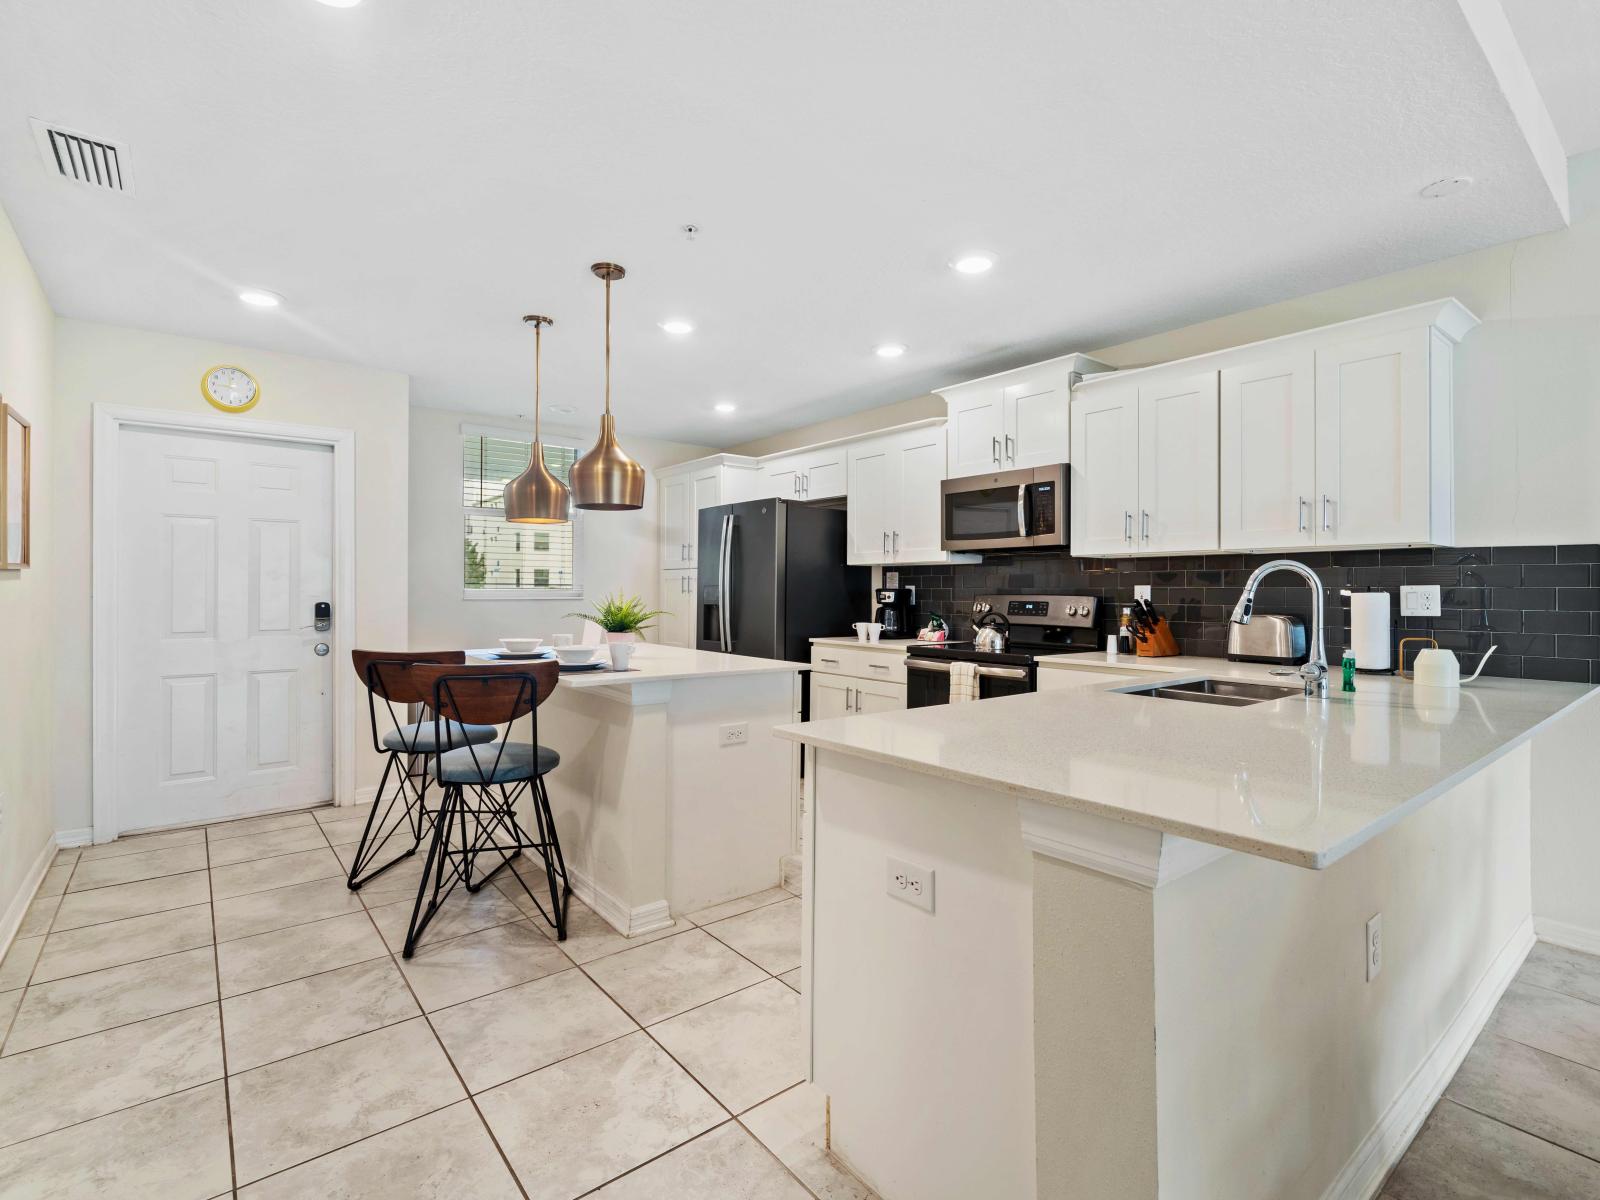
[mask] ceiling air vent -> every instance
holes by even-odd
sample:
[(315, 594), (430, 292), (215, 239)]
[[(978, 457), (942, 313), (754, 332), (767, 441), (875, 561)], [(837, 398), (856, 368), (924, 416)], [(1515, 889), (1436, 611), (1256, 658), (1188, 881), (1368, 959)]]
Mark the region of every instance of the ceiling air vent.
[(34, 134), (46, 166), (63, 178), (92, 187), (129, 194), (133, 191), (132, 171), (125, 148), (107, 141), (32, 118)]

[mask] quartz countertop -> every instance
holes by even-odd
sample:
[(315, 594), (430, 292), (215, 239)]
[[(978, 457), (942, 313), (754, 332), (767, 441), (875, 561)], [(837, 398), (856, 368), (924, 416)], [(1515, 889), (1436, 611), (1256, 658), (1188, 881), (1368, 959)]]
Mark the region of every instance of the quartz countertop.
[(833, 646), (871, 651), (890, 652), (903, 654), (908, 646), (914, 643), (915, 639), (892, 639), (875, 642), (863, 642), (855, 636), (837, 636), (835, 637), (814, 637), (810, 639), (811, 645)]
[[(809, 671), (809, 664), (660, 645), (651, 643), (636, 643), (628, 672), (614, 672), (611, 668), (561, 672), (561, 686), (582, 688), (718, 678), (760, 674)], [(485, 658), (494, 649), (467, 650), (468, 660), (513, 665), (517, 660)], [(602, 645), (598, 657), (605, 660), (609, 651)]]
[[(1149, 683), (1127, 678), (1017, 696), (781, 726), (778, 735), (822, 749), (883, 762), (1306, 867), (1325, 868), (1432, 799), (1496, 760), (1575, 704), (1589, 702), (1600, 690), (1581, 684), (1483, 678), (1455, 691), (1420, 687), (1394, 676), (1357, 676), (1357, 692), (1343, 693), (1335, 666), (1327, 699), (1310, 700), (1298, 695), (1239, 708), (1126, 694)], [(1268, 678), (1269, 666), (1188, 657), (1142, 660), (1091, 652), (1041, 660), (1040, 667), (1137, 668), (1176, 682), (1210, 676)]]

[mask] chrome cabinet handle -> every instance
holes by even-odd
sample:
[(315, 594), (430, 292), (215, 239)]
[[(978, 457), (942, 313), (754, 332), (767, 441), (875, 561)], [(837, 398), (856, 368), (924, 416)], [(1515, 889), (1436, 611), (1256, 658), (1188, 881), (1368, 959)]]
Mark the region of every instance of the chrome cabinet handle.
[(886, 529), (883, 533), (883, 552), (886, 557), (889, 553), (889, 533)]
[(992, 461), (997, 466), (1001, 464), (1001, 454), (1000, 439), (997, 437), (992, 437)]
[(1141, 533), (1141, 540), (1149, 542), (1149, 515), (1147, 511), (1141, 510), (1141, 519), (1140, 523)]
[(1132, 527), (1132, 512), (1125, 510), (1124, 537), (1125, 542), (1131, 545), (1133, 540)]
[(897, 556), (899, 552), (899, 543), (900, 535), (899, 531), (894, 531), (892, 535), (892, 553)]
[(1322, 531), (1331, 531), (1330, 516), (1330, 499), (1327, 494), (1323, 494), (1322, 498)]
[(839, 660), (831, 658), (819, 657), (818, 662), (828, 665), (835, 666), (839, 665)]
[(1012, 435), (1006, 434), (1004, 438), (1005, 450), (1005, 455), (1007, 460), (1014, 464), (1015, 460), (1014, 441)]
[(1306, 497), (1302, 496), (1297, 499), (1297, 516), (1298, 532), (1303, 533), (1307, 531), (1306, 518), (1306, 511), (1308, 504)]

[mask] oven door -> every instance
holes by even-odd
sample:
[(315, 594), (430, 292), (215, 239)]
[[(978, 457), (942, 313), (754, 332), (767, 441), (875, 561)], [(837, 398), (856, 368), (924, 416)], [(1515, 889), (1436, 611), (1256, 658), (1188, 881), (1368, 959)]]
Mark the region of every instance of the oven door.
[[(949, 685), (950, 663), (942, 660), (907, 656), (907, 709), (949, 703)], [(978, 665), (979, 699), (1027, 693), (1035, 691), (1034, 674), (1031, 668), (1018, 666)]]

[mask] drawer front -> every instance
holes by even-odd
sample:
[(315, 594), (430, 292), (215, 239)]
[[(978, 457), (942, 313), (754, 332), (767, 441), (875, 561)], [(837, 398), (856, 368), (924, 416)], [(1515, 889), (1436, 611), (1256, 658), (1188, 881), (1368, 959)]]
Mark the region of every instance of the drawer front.
[(866, 650), (825, 645), (812, 645), (811, 664), (815, 671), (903, 685), (906, 680), (905, 655), (903, 651), (888, 651)]

